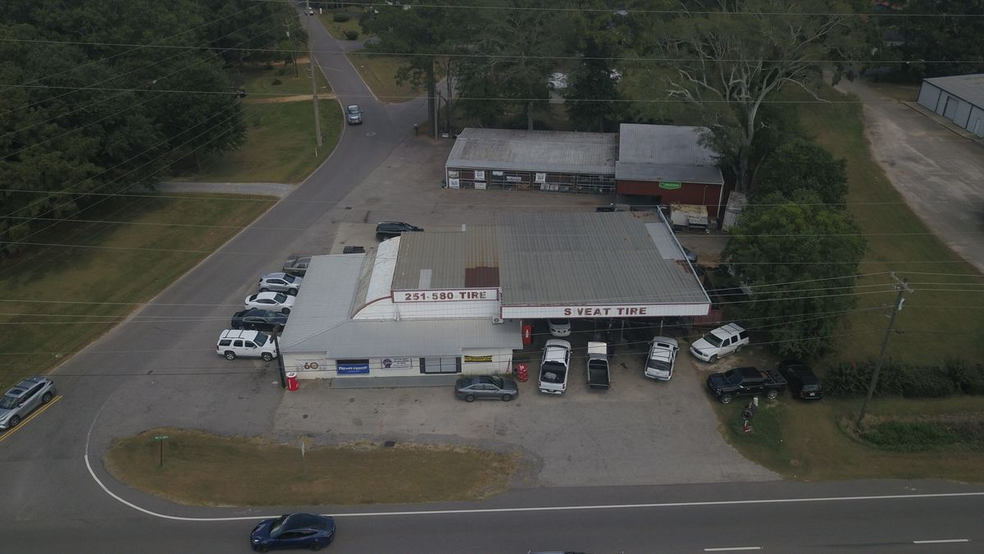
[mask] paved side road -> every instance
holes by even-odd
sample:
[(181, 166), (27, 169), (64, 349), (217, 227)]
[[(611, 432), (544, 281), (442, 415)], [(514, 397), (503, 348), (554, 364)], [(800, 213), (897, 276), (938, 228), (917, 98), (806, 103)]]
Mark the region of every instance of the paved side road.
[(938, 237), (967, 261), (984, 271), (984, 234), (981, 230), (984, 223), (984, 189), (981, 185), (984, 174), (984, 147), (977, 141), (965, 138), (948, 129), (932, 118), (898, 101), (894, 101), (868, 86), (862, 78), (852, 82), (842, 81), (838, 87), (859, 97), (864, 104), (866, 134), (875, 159), (910, 207)]

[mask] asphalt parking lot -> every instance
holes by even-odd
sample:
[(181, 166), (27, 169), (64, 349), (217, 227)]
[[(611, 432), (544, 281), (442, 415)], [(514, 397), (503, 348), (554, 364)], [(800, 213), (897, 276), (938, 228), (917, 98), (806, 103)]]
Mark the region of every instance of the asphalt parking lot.
[(703, 386), (706, 368), (696, 368), (686, 352), (679, 356), (674, 377), (670, 382), (654, 382), (642, 376), (643, 348), (622, 343), (612, 362), (612, 389), (594, 392), (587, 387), (584, 363), (585, 345), (591, 332), (577, 332), (590, 324), (581, 321), (571, 339), (574, 349), (567, 393), (561, 396), (540, 394), (535, 387), (539, 361), (530, 362), (530, 380), (519, 384), (520, 396), (512, 402), (478, 401), (471, 404), (455, 399), (452, 386), (430, 387), (349, 389), (332, 388), (327, 381), (303, 381), (298, 392), (285, 394), (276, 415), (274, 430), (279, 434), (306, 434), (324, 443), (389, 440), (468, 445), (521, 452), (529, 464), (524, 481), (516, 486), (599, 486), (772, 480), (778, 476), (742, 458), (719, 434), (717, 420)]

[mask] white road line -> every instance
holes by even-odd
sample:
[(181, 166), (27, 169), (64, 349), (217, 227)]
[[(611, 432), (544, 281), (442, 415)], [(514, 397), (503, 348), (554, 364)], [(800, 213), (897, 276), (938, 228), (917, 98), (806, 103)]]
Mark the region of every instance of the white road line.
[(750, 546), (748, 547), (726, 547), (706, 548), (702, 549), (706, 552), (714, 552), (737, 551), (746, 551), (761, 550), (761, 547), (757, 546)]
[(971, 541), (968, 539), (939, 539), (935, 540), (914, 540), (912, 544), (931, 544), (954, 543), (965, 543)]
[[(399, 511), (387, 512), (363, 512), (324, 514), (335, 518), (436, 515), (538, 512), (621, 509), (669, 508), (733, 505), (803, 503), (850, 501), (969, 497), (984, 496), (984, 492), (966, 492), (964, 493), (943, 493), (896, 495), (777, 499), (689, 502), (607, 505), (561, 506), (444, 510)], [(84, 460), (91, 477), (106, 494), (128, 507), (148, 515), (164, 519), (194, 522), (214, 522), (255, 520), (276, 517), (280, 514), (230, 517), (186, 517), (163, 514), (143, 508), (126, 500), (109, 490), (94, 472), (86, 452)], [(962, 542), (967, 539), (955, 539)]]

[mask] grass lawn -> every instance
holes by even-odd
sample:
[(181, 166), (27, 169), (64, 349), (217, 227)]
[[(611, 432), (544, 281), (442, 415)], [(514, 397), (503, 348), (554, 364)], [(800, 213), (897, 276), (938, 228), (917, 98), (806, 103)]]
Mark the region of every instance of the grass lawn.
[[(237, 78), (237, 87), (241, 87), (247, 91), (247, 97), (243, 100), (245, 104), (259, 102), (270, 101), (282, 96), (295, 95), (311, 95), (310, 66), (309, 60), (306, 56), (297, 60), (296, 72), (293, 65), (286, 66), (282, 63), (271, 64), (267, 70), (267, 66), (247, 66), (242, 73), (234, 74)], [(331, 88), (320, 68), (315, 67), (315, 78), (317, 79), (319, 95), (332, 92)]]
[(375, 56), (359, 51), (346, 54), (353, 65), (378, 99), (383, 102), (400, 103), (411, 100), (424, 93), (423, 89), (415, 90), (408, 81), (397, 85), (396, 76), (398, 68), (402, 61), (402, 57)]
[[(356, 40), (366, 38), (359, 23), (359, 18), (362, 14), (361, 10), (350, 6), (344, 9), (333, 11), (326, 10), (320, 17), (322, 23), (331, 36), (337, 40), (348, 40), (344, 33), (351, 30), (357, 31), (359, 35)], [(350, 17), (348, 21), (344, 22), (337, 22), (333, 20), (334, 13), (346, 13)]]
[[(389, 447), (365, 443), (334, 447), (309, 447), (303, 460), (299, 444), (285, 445), (254, 438), (231, 438), (178, 429), (156, 429), (118, 441), (109, 451), (106, 461), (108, 470), (119, 480), (142, 491), (185, 504), (250, 506), (263, 505), (301, 505), (397, 503), (466, 500), (484, 498), (501, 491), (517, 468), (518, 462), (513, 456), (460, 447), (437, 447), (406, 444)], [(152, 437), (162, 433), (169, 436), (164, 445), (164, 465), (159, 467), (159, 445)]]
[[(859, 441), (846, 431), (854, 422), (862, 399), (846, 400), (825, 399), (819, 402), (807, 403), (781, 396), (778, 402), (764, 401), (752, 422), (753, 434), (742, 433), (740, 414), (747, 401), (735, 402), (729, 405), (715, 404), (725, 438), (745, 456), (787, 477), (802, 480), (831, 480), (877, 478), (895, 478), (906, 479), (939, 478), (978, 483), (984, 481), (984, 452), (960, 447), (948, 447), (920, 452), (905, 453), (882, 450)], [(880, 418), (899, 416), (912, 417), (967, 416), (984, 419), (984, 398), (959, 396), (945, 399), (877, 399), (869, 405), (869, 426)]]
[[(44, 300), (128, 303), (142, 302), (150, 299), (269, 208), (273, 202), (269, 198), (213, 195), (206, 197), (188, 195), (181, 199), (153, 197), (126, 198), (104, 204), (82, 214), (85, 219), (138, 222), (142, 225), (91, 223), (62, 224), (38, 236), (37, 242), (95, 245), (117, 249), (39, 248), (4, 261), (0, 282), (4, 298)], [(134, 309), (134, 305), (118, 304), (23, 303), (3, 302), (0, 318), (0, 352), (11, 355), (0, 356), (0, 390), (26, 375), (44, 372), (106, 332)], [(180, 249), (202, 252), (177, 252), (124, 250), (119, 248)], [(208, 228), (148, 225), (155, 223), (174, 223), (217, 226)]]
[[(974, 308), (979, 302), (978, 295), (959, 292), (934, 291), (930, 289), (967, 289), (969, 284), (979, 287), (981, 275), (940, 241), (905, 204), (902, 198), (873, 159), (864, 132), (862, 109), (858, 104), (814, 104), (803, 104), (800, 110), (802, 122), (817, 141), (836, 156), (847, 159), (850, 210), (861, 225), (868, 241), (868, 251), (860, 270), (862, 274), (896, 271), (899, 276), (908, 276), (916, 292), (907, 299), (895, 327), (905, 334), (894, 336), (889, 345), (889, 355), (917, 363), (935, 363), (947, 356), (960, 356), (975, 362), (984, 356), (984, 343), (979, 330), (984, 329), (984, 310)], [(888, 323), (885, 314), (878, 310), (852, 314), (844, 319), (845, 327), (837, 332), (848, 336), (836, 338), (827, 361), (838, 359), (856, 360), (878, 355), (882, 331)], [(880, 295), (858, 295), (858, 308), (878, 307), (894, 302), (894, 293)], [(858, 279), (859, 286), (892, 282), (888, 274)], [(855, 97), (829, 91), (834, 100), (849, 100)]]
[(340, 137), (342, 129), (342, 112), (335, 100), (320, 100), (321, 129), (324, 137), (324, 145), (315, 153), (313, 110), (311, 101), (248, 104), (244, 106), (248, 135), (247, 143), (240, 150), (224, 153), (204, 163), (201, 173), (180, 174), (175, 177), (183, 180), (225, 182), (267, 182), (296, 183), (301, 181), (326, 159), (333, 150)]

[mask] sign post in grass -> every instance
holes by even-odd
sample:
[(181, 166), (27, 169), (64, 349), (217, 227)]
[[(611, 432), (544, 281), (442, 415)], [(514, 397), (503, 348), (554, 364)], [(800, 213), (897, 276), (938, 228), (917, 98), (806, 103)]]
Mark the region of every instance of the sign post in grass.
[(164, 441), (170, 437), (167, 435), (157, 435), (153, 438), (158, 441), (160, 446), (159, 451), (160, 452), (159, 459), (159, 467), (162, 468), (163, 464), (163, 445)]

